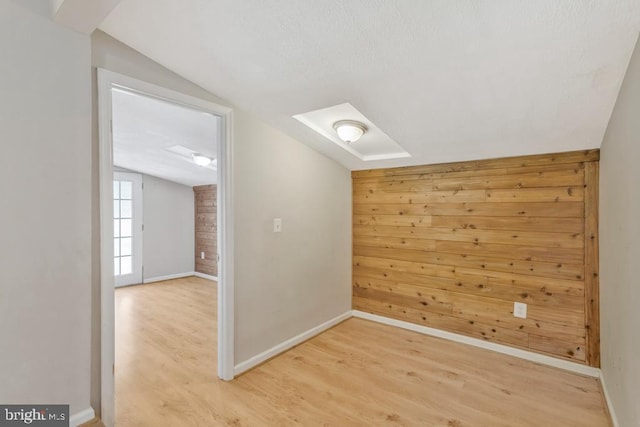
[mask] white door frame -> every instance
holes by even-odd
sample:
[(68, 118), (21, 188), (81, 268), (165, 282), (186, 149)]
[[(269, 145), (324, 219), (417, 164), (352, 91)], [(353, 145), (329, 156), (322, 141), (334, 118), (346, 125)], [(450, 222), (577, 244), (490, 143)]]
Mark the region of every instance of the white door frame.
[(106, 427), (112, 427), (114, 422), (114, 306), (113, 243), (113, 154), (112, 131), (112, 88), (119, 88), (164, 100), (211, 113), (221, 118), (221, 135), (218, 157), (218, 246), (219, 250), (218, 299), (218, 376), (224, 380), (232, 380), (234, 376), (234, 291), (232, 182), (233, 112), (230, 108), (197, 98), (103, 69), (98, 69), (99, 163), (100, 197), (101, 305), (101, 417)]

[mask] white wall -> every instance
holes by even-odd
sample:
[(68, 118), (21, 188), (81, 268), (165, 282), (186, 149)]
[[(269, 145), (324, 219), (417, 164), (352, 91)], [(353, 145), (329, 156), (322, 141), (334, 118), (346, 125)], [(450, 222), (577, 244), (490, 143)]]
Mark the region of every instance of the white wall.
[[(234, 110), (234, 182), (236, 290), (236, 344), (235, 353), (237, 364), (277, 344), (351, 309), (351, 182), (348, 170), (240, 110)], [(228, 104), (103, 33), (97, 32), (92, 35), (92, 66), (104, 68), (180, 92), (224, 105)], [(93, 318), (92, 401), (97, 406), (99, 399), (99, 318)], [(93, 177), (93, 191), (94, 221), (98, 222), (97, 106), (94, 100)], [(94, 266), (94, 313), (99, 311), (99, 228), (95, 225), (93, 230)], [(272, 234), (272, 219), (276, 216), (283, 218), (283, 233)]]
[[(235, 360), (237, 364), (280, 343), (351, 309), (351, 183), (350, 172), (333, 161), (242, 112), (236, 112), (234, 164), (235, 276), (236, 281), (235, 306)], [(273, 233), (273, 218), (282, 218), (282, 233)]]
[(601, 148), (600, 177), (600, 272), (602, 371), (620, 426), (640, 426), (640, 224), (640, 42), (635, 49)]
[(0, 403), (69, 403), (72, 414), (89, 408), (90, 383), (91, 259), (90, 39), (56, 25), (48, 17), (48, 2), (25, 2), (0, 0), (0, 136), (2, 151), (0, 158), (0, 222), (3, 226), (0, 251)]
[(187, 186), (148, 175), (143, 175), (144, 190), (143, 195), (143, 217), (144, 229), (143, 252), (144, 280), (194, 271), (195, 257), (195, 244), (194, 195), (192, 187)]

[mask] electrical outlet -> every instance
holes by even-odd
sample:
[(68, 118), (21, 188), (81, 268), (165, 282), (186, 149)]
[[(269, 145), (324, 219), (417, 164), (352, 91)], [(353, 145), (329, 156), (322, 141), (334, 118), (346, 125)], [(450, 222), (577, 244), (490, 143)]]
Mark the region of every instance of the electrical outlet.
[(281, 232), (282, 230), (282, 222), (281, 218), (274, 218), (273, 223), (273, 232)]
[(200, 256), (200, 258), (204, 260), (205, 258), (205, 252), (203, 251), (201, 251)]
[(514, 317), (516, 317), (526, 319), (527, 317), (527, 304), (524, 303), (514, 302), (514, 308), (513, 313)]

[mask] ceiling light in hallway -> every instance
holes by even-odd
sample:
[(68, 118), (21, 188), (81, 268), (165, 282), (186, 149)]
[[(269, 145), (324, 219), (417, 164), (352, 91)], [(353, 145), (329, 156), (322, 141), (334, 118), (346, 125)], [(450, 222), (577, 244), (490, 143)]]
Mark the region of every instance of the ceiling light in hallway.
[(365, 125), (359, 122), (351, 120), (343, 120), (335, 122), (333, 126), (337, 133), (339, 138), (346, 143), (350, 143), (354, 142), (358, 140), (366, 133), (367, 129)]
[(193, 153), (192, 156), (194, 163), (198, 165), (198, 166), (205, 167), (209, 165), (212, 161), (212, 159), (206, 156), (202, 155), (198, 153)]

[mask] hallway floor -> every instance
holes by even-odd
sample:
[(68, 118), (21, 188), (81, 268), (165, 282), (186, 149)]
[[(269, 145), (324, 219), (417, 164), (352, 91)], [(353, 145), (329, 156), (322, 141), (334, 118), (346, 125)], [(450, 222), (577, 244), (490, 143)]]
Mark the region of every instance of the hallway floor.
[(373, 425), (472, 427), (485, 426), (586, 426), (593, 427), (610, 425), (597, 380), (504, 355), (359, 319), (350, 319), (230, 382), (223, 382), (216, 377), (216, 283), (204, 279), (191, 277), (156, 283), (116, 289), (116, 421), (118, 427), (141, 426), (369, 426)]

